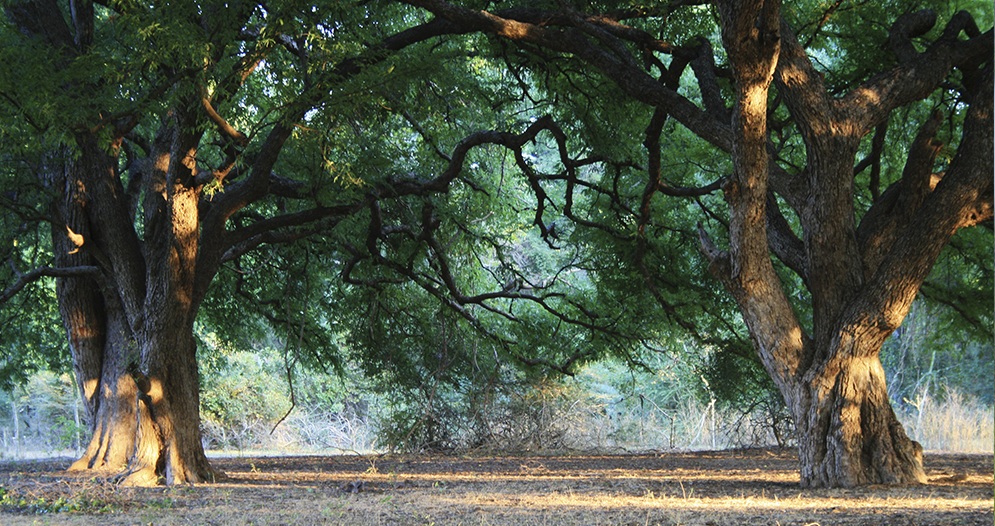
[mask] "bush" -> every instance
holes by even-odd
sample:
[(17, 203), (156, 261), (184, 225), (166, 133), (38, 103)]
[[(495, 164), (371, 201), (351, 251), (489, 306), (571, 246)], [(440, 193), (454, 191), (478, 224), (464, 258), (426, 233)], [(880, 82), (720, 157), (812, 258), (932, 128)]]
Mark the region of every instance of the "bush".
[(50, 453), (70, 449), (80, 451), (88, 439), (88, 428), (78, 390), (71, 376), (67, 373), (59, 374), (43, 370), (32, 374), (24, 385), (0, 398), (0, 426), (6, 455), (20, 455), (27, 451)]
[(263, 350), (258, 352), (239, 351), (228, 356), (222, 367), (204, 378), (201, 395), (202, 437), (207, 447), (222, 449), (244, 449), (265, 443), (272, 426), (291, 406), (286, 382), (281, 377), (282, 362), (275, 351)]

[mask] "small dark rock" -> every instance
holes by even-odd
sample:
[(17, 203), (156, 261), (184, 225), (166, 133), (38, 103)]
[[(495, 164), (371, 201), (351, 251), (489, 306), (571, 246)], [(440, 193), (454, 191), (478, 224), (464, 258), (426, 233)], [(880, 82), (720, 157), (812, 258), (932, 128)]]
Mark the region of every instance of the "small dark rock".
[(341, 488), (342, 491), (348, 493), (358, 493), (364, 490), (365, 483), (361, 480), (356, 480), (356, 481), (345, 483)]

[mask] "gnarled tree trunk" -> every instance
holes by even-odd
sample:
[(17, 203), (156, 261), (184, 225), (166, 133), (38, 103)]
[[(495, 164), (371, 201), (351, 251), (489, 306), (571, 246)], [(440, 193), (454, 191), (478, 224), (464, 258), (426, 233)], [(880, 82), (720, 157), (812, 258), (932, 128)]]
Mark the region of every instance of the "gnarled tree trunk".
[(92, 135), (80, 134), (77, 138), (79, 154), (67, 162), (68, 204), (62, 214), (70, 226), (67, 230), (53, 228), (53, 241), (66, 264), (93, 264), (102, 268), (98, 277), (62, 278), (59, 285), (60, 304), (72, 347), (77, 374), (90, 408), (93, 435), (85, 453), (69, 469), (121, 474), (124, 485), (150, 485), (213, 481), (224, 476), (209, 465), (200, 439), (199, 384), (193, 322), (203, 294), (196, 279), (199, 236), (199, 187), (190, 188), (193, 147), (199, 137), (182, 134), (175, 125), (167, 125), (154, 146), (147, 173), (132, 175), (146, 179), (150, 189), (146, 195), (144, 239), (139, 243), (122, 194), (112, 156), (100, 148)]
[(200, 436), (199, 385), (196, 363), (196, 347), (191, 330), (183, 330), (181, 325), (170, 338), (160, 338), (147, 344), (145, 368), (149, 375), (140, 377), (138, 403), (139, 423), (135, 453), (130, 462), (124, 483), (131, 485), (153, 485), (161, 480), (167, 484), (192, 483), (218, 480), (225, 475), (212, 468), (205, 455)]
[(885, 384), (885, 374), (876, 352), (837, 360), (838, 370), (825, 372), (809, 384), (803, 418), (798, 422), (799, 450), (801, 469), (801, 483), (803, 487), (855, 486), (869, 484), (913, 484), (926, 482), (922, 461), (922, 447), (908, 437), (892, 409)]
[[(909, 438), (891, 408), (879, 355), (883, 342), (899, 327), (940, 252), (957, 230), (992, 218), (992, 94), (991, 35), (964, 42), (948, 40), (839, 99), (831, 96), (789, 28), (770, 18), (780, 8), (777, 1), (719, 2), (724, 40), (735, 80), (736, 100), (733, 121), (735, 172), (723, 190), (730, 207), (730, 249), (723, 252), (702, 231), (702, 246), (713, 270), (735, 297), (764, 366), (777, 385), (792, 412), (798, 433), (803, 487), (849, 487), (867, 484), (913, 484), (925, 482), (921, 446)], [(976, 60), (965, 60), (972, 104), (964, 124), (963, 142), (944, 176), (934, 176), (936, 118), (927, 123), (912, 145), (902, 179), (880, 197), (859, 223), (855, 209), (854, 162), (861, 138), (876, 128), (892, 109), (929, 94), (957, 63), (958, 53), (979, 53), (988, 54), (988, 63), (980, 67)], [(807, 162), (799, 180), (806, 193), (790, 197), (803, 229), (802, 239), (797, 239), (777, 209), (769, 181), (766, 121), (769, 78), (763, 75), (776, 63), (776, 83), (806, 144)], [(812, 326), (807, 328), (799, 321), (772, 265), (772, 252), (799, 274), (811, 294)]]
[[(75, 372), (91, 433), (91, 439), (83, 455), (69, 467), (70, 471), (90, 470), (115, 474), (123, 469), (134, 450), (136, 386), (130, 372), (137, 365), (138, 351), (119, 301), (111, 289), (101, 286), (100, 278), (85, 276), (58, 278), (56, 292), (63, 324), (67, 333)], [(57, 265), (66, 269), (98, 265), (94, 253), (85, 245), (93, 239), (92, 225), (88, 215), (85, 164), (74, 159), (71, 152), (64, 151), (53, 156), (52, 163), (63, 168), (50, 167), (52, 189), (60, 195), (53, 210), (63, 223), (53, 223), (52, 238)]]

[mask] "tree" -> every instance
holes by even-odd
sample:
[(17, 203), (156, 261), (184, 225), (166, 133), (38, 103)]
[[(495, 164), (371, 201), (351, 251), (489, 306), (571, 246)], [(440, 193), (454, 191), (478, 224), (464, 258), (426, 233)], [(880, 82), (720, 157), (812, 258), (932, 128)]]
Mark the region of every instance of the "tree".
[[(41, 141), (20, 163), (29, 167), (50, 203), (54, 265), (19, 274), (8, 293), (41, 276), (60, 276), (58, 298), (80, 384), (93, 420), (93, 438), (86, 453), (71, 469), (124, 471), (126, 484), (198, 482), (220, 476), (206, 460), (200, 440), (197, 361), (192, 327), (209, 285), (222, 265), (265, 243), (287, 242), (305, 235), (375, 201), (361, 194), (342, 204), (330, 204), (310, 188), (273, 173), (280, 153), (308, 111), (328, 101), (328, 94), (395, 52), (434, 33), (430, 26), (389, 36), (367, 50), (326, 48), (314, 37), (335, 31), (336, 23), (356, 14), (330, 11), (319, 15), (282, 5), (137, 5), (116, 3), (105, 7), (88, 1), (70, 2), (68, 13), (56, 1), (13, 2), (6, 6), (5, 61), (15, 70), (2, 90), (9, 107)], [(254, 75), (264, 77), (270, 86), (248, 92)], [(312, 204), (288, 209), (282, 200), (306, 200)], [(279, 98), (276, 104), (265, 103), (264, 97)]]
[[(489, 329), (480, 318), (517, 319), (491, 304), (500, 301), (531, 303), (556, 323), (567, 322), (594, 330), (598, 317), (553, 289), (556, 279), (539, 283), (516, 268), (508, 246), (493, 237), (477, 236), (456, 205), (446, 211), (441, 195), (452, 191), (479, 203), (489, 184), (473, 181), (463, 165), (485, 160), (475, 152), (492, 145), (521, 157), (525, 144), (555, 127), (547, 120), (523, 124), (519, 133), (487, 130), (490, 119), (452, 118), (453, 108), (419, 119), (413, 103), (434, 88), (420, 69), (431, 62), (434, 75), (459, 79), (475, 102), (495, 94), (466, 71), (446, 72), (452, 48), (416, 45), (446, 32), (444, 22), (421, 22), (405, 7), (387, 3), (375, 12), (363, 4), (327, 3), (318, 8), (293, 2), (156, 4), (33, 1), (6, 3), (0, 59), (8, 69), (0, 86), (4, 123), (4, 205), (21, 219), (4, 232), (12, 237), (4, 302), (41, 277), (56, 277), (58, 303), (75, 370), (93, 427), (89, 448), (70, 469), (120, 473), (124, 484), (188, 483), (218, 478), (204, 454), (200, 433), (199, 381), (193, 325), (206, 303), (214, 315), (250, 310), (273, 324), (299, 324), (313, 342), (323, 320), (297, 309), (309, 296), (273, 298), (274, 283), (261, 283), (271, 266), (286, 275), (301, 269), (292, 263), (301, 253), (274, 248), (314, 237), (347, 285), (379, 289), (409, 281), (503, 348), (510, 349), (514, 336)], [(552, 345), (568, 365), (591, 352), (591, 345)], [(39, 237), (15, 236), (40, 224), (50, 224), (50, 242)], [(455, 253), (465, 238), (488, 253)], [(522, 362), (564, 368), (543, 357), (519, 356)], [(210, 297), (212, 285), (223, 272), (222, 297)], [(462, 280), (461, 271), (479, 266), (475, 281)], [(421, 122), (439, 121), (440, 127), (426, 131)], [(439, 136), (455, 147), (442, 151)], [(438, 171), (424, 169), (429, 155)], [(30, 248), (42, 257), (25, 257)]]
[[(713, 233), (701, 228), (701, 245), (713, 271), (736, 300), (759, 357), (790, 408), (799, 432), (802, 481), (804, 487), (850, 486), (875, 483), (924, 483), (921, 448), (906, 436), (889, 403), (879, 353), (884, 340), (897, 329), (943, 249), (959, 230), (992, 221), (992, 31), (980, 33), (970, 13), (958, 11), (931, 41), (917, 41), (937, 24), (933, 11), (908, 11), (896, 19), (884, 39), (894, 57), (868, 56), (840, 53), (838, 69), (822, 68), (805, 46), (820, 43), (840, 12), (866, 9), (838, 2), (825, 11), (783, 13), (779, 2), (716, 2), (714, 11), (678, 1), (655, 8), (607, 11), (594, 4), (579, 9), (505, 8), (490, 13), (438, 0), (410, 1), (455, 26), (452, 32), (483, 32), (540, 53), (568, 55), (610, 78), (621, 91), (655, 109), (655, 118), (645, 135), (652, 160), (661, 122), (670, 117), (730, 156), (734, 168), (721, 184), (729, 208), (728, 248), (720, 248)], [(907, 149), (901, 174), (882, 192), (880, 174), (889, 116), (932, 97), (939, 111), (924, 121)], [(648, 29), (681, 8), (717, 18), (728, 69), (717, 67), (707, 40), (679, 46), (655, 38)], [(936, 134), (944, 120), (962, 131), (949, 139), (955, 149), (947, 164), (936, 159), (943, 146)], [(649, 163), (647, 194), (681, 194), (660, 179), (659, 164)], [(690, 64), (701, 100), (695, 102), (678, 88)], [(872, 173), (867, 183), (872, 202), (864, 206), (858, 177), (870, 166)], [(807, 42), (803, 44), (792, 20), (811, 21)], [(796, 279), (804, 285), (802, 295), (790, 296)], [(852, 71), (842, 62), (860, 59)], [(669, 65), (657, 60), (658, 55), (670, 55)], [(810, 311), (811, 323), (798, 316)], [(732, 85), (725, 91), (722, 76)]]

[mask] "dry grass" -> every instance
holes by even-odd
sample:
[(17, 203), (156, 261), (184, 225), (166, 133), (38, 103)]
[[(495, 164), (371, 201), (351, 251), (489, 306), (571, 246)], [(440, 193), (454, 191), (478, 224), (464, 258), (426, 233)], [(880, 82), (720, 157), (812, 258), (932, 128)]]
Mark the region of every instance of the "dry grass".
[(501, 457), (294, 457), (223, 459), (214, 461), (232, 477), (232, 481), (188, 487), (125, 489), (83, 478), (73, 478), (55, 470), (65, 465), (28, 463), (3, 465), (0, 480), (8, 491), (53, 499), (85, 494), (115, 510), (98, 514), (73, 512), (50, 515), (0, 513), (0, 524), (65, 524), (69, 525), (192, 524), (508, 525), (521, 526), (560, 525), (794, 524), (798, 525), (863, 524), (908, 525), (992, 525), (992, 457), (980, 455), (929, 455), (927, 462), (931, 483), (925, 486), (802, 491), (798, 487), (797, 461), (793, 454), (767, 450), (616, 456)]
[(925, 449), (930, 450), (991, 454), (995, 448), (995, 418), (993, 408), (951, 389), (946, 391), (942, 399), (935, 398), (926, 393), (919, 396), (904, 414), (899, 412), (900, 419), (911, 436), (922, 444)]

